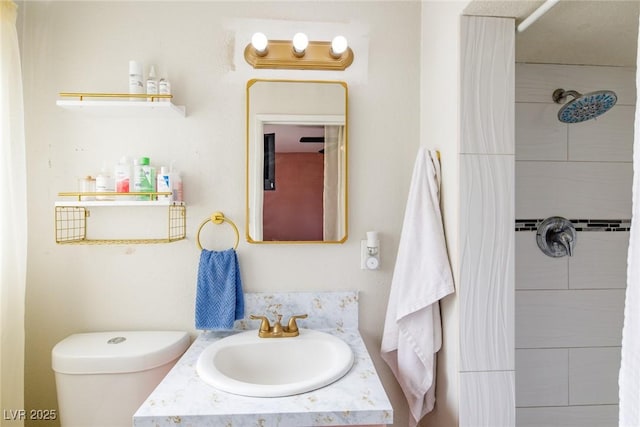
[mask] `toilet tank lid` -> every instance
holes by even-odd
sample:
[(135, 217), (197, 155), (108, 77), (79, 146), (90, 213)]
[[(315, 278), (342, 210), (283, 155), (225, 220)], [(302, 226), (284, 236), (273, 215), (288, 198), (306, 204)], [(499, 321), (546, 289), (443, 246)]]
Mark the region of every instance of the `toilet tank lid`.
[(190, 338), (187, 332), (179, 331), (116, 331), (110, 332), (81, 333), (69, 336), (55, 345), (52, 351), (52, 367), (55, 372), (69, 374), (97, 374), (138, 372), (161, 366), (176, 359), (184, 353), (190, 343)]

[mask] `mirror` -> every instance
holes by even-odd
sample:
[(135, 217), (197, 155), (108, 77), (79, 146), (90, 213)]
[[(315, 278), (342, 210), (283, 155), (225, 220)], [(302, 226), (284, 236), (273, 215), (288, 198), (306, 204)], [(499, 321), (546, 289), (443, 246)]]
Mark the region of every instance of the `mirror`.
[(247, 82), (247, 154), (246, 225), (247, 241), (251, 243), (300, 243), (307, 242), (330, 243), (343, 243), (347, 238), (347, 87), (345, 82), (331, 81), (255, 80)]

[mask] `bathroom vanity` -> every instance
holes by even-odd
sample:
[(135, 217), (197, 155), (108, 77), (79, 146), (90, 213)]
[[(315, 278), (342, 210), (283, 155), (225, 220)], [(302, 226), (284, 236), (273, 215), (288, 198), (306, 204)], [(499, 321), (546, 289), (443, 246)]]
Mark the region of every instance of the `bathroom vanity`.
[(237, 330), (224, 332), (212, 331), (202, 332), (176, 365), (137, 411), (133, 418), (133, 425), (139, 427), (188, 425), (209, 426), (243, 426), (280, 427), (366, 425), (384, 425), (393, 423), (393, 410), (358, 330), (358, 305), (357, 292), (332, 292), (265, 294), (245, 294), (245, 313), (274, 315), (273, 313), (293, 314), (306, 313), (309, 318), (298, 321), (301, 328), (319, 330), (339, 338), (349, 344), (354, 354), (354, 365), (342, 378), (322, 388), (308, 392), (285, 397), (249, 397), (224, 392), (209, 385), (200, 378), (196, 369), (198, 358), (208, 346), (230, 335), (246, 330), (254, 330), (258, 334), (259, 321), (244, 320), (236, 322)]

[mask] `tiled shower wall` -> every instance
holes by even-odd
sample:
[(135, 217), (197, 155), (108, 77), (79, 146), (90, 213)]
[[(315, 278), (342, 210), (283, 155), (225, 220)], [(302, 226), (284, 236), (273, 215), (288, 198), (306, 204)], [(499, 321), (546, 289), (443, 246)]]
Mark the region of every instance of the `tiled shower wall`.
[(461, 241), (460, 276), (457, 286), (460, 309), (460, 416), (459, 427), (496, 426), (513, 426), (515, 422), (514, 305), (514, 166), (515, 162), (514, 123), (515, 34), (513, 18), (467, 17), (462, 18), (462, 73), (460, 167), (460, 231)]
[[(523, 227), (526, 231), (516, 231), (516, 357), (516, 426), (563, 426), (598, 427), (617, 426), (618, 376), (626, 278), (626, 260), (631, 210), (632, 154), (635, 102), (635, 69), (618, 67), (572, 66), (531, 64), (516, 64), (516, 229)], [(583, 93), (605, 89), (614, 90), (618, 95), (618, 105), (596, 120), (570, 125), (560, 123), (556, 116), (560, 106), (552, 102), (551, 95), (556, 88), (572, 89)], [(538, 249), (533, 228), (523, 226), (550, 216), (558, 216), (581, 221), (573, 257), (550, 258)]]

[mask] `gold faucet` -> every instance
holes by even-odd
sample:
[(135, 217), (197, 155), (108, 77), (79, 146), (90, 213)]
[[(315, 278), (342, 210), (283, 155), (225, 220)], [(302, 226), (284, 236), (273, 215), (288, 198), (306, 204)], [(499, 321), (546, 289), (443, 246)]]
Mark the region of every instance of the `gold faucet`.
[(287, 326), (283, 326), (281, 323), (282, 315), (278, 314), (277, 320), (272, 327), (270, 324), (269, 319), (265, 316), (250, 315), (250, 318), (254, 320), (261, 320), (258, 336), (262, 338), (275, 338), (294, 337), (299, 335), (299, 330), (295, 319), (302, 319), (307, 318), (308, 314), (290, 316)]

